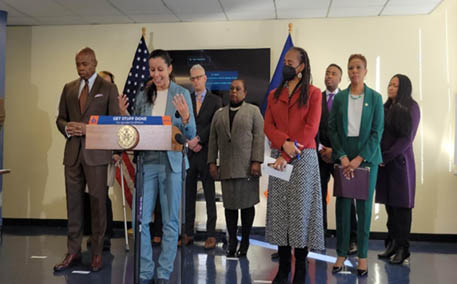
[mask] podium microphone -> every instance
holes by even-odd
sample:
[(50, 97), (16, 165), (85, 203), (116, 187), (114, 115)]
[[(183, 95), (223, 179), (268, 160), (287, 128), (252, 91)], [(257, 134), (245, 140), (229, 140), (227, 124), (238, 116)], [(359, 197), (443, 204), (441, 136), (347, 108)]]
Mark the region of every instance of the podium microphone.
[(187, 140), (182, 134), (178, 133), (175, 136), (175, 140), (180, 144), (186, 146), (187, 146), (186, 143), (187, 145)]

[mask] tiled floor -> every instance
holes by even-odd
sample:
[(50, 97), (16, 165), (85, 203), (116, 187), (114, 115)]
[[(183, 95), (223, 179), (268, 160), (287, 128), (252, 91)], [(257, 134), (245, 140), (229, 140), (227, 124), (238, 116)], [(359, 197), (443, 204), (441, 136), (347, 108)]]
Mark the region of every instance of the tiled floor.
[[(79, 284), (92, 283), (102, 284), (107, 283), (133, 283), (133, 252), (124, 252), (124, 238), (112, 238), (112, 250), (104, 254), (105, 269), (97, 273), (78, 274), (74, 271), (87, 271), (91, 256), (86, 250), (83, 254), (83, 265), (59, 274), (54, 274), (52, 270), (54, 264), (60, 261), (66, 250), (65, 230), (57, 228), (29, 227), (4, 227), (3, 242), (0, 246), (0, 284), (27, 283), (44, 283), (48, 284), (59, 283)], [(412, 255), (409, 265), (394, 266), (377, 259), (376, 254), (383, 249), (383, 241), (370, 241), (369, 260), (369, 274), (367, 278), (358, 278), (355, 273), (355, 268), (349, 268), (347, 274), (331, 274), (332, 259), (335, 255), (335, 239), (328, 238), (326, 255), (316, 253), (310, 254), (308, 266), (308, 283), (429, 283), (433, 284), (456, 283), (457, 243), (431, 243), (413, 242), (411, 246)], [(270, 283), (277, 271), (277, 263), (270, 260), (270, 254), (275, 251), (262, 241), (262, 236), (254, 236), (246, 259), (226, 259), (221, 243), (215, 250), (205, 251), (201, 242), (184, 249), (184, 265), (181, 273), (181, 250), (178, 251), (171, 283), (188, 283)], [(356, 266), (356, 258), (349, 258), (350, 263)], [(156, 257), (161, 248), (155, 248), (154, 252)]]

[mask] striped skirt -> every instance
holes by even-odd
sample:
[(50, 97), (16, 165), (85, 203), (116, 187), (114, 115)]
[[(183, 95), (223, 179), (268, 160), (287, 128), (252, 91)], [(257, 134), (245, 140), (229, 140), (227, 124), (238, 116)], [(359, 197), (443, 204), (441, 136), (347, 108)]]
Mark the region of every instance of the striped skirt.
[[(290, 180), (288, 182), (271, 176), (269, 178), (266, 225), (266, 240), (271, 243), (280, 246), (290, 246), (298, 248), (302, 248), (307, 247), (314, 250), (321, 250), (325, 249), (324, 240), (322, 201), (319, 168), (317, 154), (315, 149), (303, 149), (300, 160), (294, 159), (291, 164), (293, 168)], [(272, 149), (272, 157), (277, 158), (281, 152)]]

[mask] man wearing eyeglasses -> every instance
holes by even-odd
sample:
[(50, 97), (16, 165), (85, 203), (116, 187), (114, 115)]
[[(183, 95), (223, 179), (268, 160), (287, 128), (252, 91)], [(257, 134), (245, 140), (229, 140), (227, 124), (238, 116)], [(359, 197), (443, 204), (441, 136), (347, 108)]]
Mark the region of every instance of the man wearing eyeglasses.
[(190, 166), (187, 172), (186, 187), (186, 218), (185, 234), (183, 244), (188, 245), (193, 242), (195, 217), (195, 212), (197, 185), (199, 178), (202, 182), (206, 202), (207, 216), (207, 238), (205, 242), (205, 249), (212, 249), (216, 247), (215, 229), (217, 216), (215, 198), (215, 186), (214, 181), (209, 173), (207, 162), (208, 148), (208, 141), (210, 132), (211, 122), (214, 114), (222, 105), (222, 101), (220, 97), (210, 93), (206, 87), (207, 78), (204, 67), (198, 64), (191, 67), (190, 72), (190, 79), (194, 88), (194, 91), (191, 96), (197, 128), (197, 134), (193, 139), (188, 141), (190, 151), (188, 155)]

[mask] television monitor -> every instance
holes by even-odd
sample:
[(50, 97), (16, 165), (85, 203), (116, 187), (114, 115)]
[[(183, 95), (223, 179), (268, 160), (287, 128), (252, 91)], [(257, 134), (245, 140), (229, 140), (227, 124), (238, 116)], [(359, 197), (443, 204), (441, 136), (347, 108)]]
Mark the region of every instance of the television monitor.
[(261, 107), (270, 81), (270, 48), (261, 48), (259, 49), (219, 49), (197, 50), (173, 50), (169, 52), (173, 60), (173, 73), (175, 77), (176, 83), (185, 87), (191, 92), (193, 91), (189, 76), (189, 71), (192, 66), (196, 64), (202, 65), (205, 69), (208, 78), (207, 83), (207, 88), (215, 94), (220, 96), (223, 100), (224, 105), (228, 104), (229, 100), (228, 94), (231, 82), (235, 79), (241, 79), (245, 80), (247, 88), (247, 94), (246, 101)]

